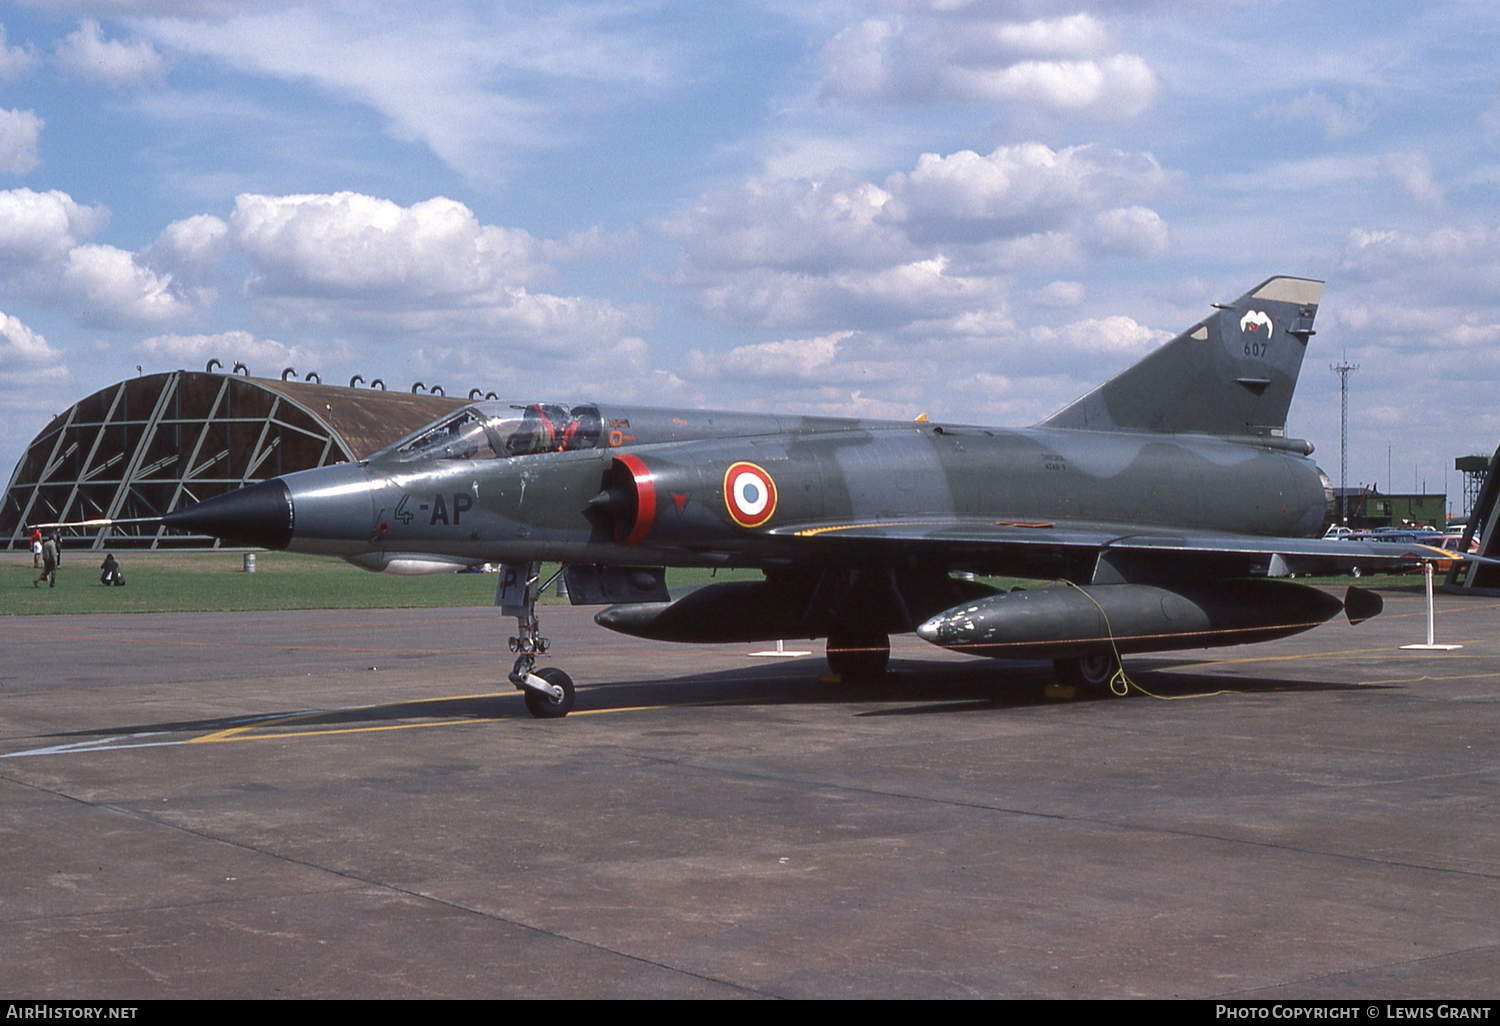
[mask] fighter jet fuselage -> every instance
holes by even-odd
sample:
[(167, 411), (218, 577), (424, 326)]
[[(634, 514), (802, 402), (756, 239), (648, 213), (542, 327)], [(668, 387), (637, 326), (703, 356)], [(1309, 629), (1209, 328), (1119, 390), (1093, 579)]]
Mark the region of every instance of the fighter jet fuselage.
[[(1215, 438), (1058, 429), (1013, 430), (927, 423), (740, 418), (741, 437), (721, 437), (719, 413), (604, 407), (599, 415), (637, 437), (620, 445), (484, 459), (471, 454), (432, 459), (392, 451), (369, 461), (284, 476), (290, 512), (281, 548), (340, 556), (377, 570), (424, 554), (469, 562), (555, 561), (577, 563), (774, 567), (796, 557), (797, 540), (890, 521), (958, 524), (975, 518), (1028, 527), (1042, 538), (1058, 521), (1112, 526), (1121, 534), (1164, 528), (1282, 537), (1318, 537), (1330, 516), (1328, 479), (1311, 460), (1295, 452)], [(954, 569), (1002, 573), (1005, 561), (967, 553)], [(514, 411), (507, 403), (471, 407), (472, 415), (502, 420)], [(859, 563), (906, 562), (888, 552), (871, 550)], [(275, 546), (283, 537), (274, 533), (259, 539)], [(775, 532), (783, 525), (798, 526), (790, 535)]]
[[(289, 474), (163, 516), (166, 525), (215, 534), (227, 542), (339, 556), (372, 570), (416, 574), (496, 561), (509, 568), (498, 600), (520, 622), (514, 680), (536, 715), (563, 715), (572, 704), (572, 684), (555, 668), (534, 669), (547, 644), (536, 635), (536, 568), (543, 560), (563, 563), (573, 601), (608, 605), (595, 619), (613, 630), (671, 641), (741, 641), (826, 636), (833, 668), (863, 676), (884, 671), (890, 633), (911, 632), (939, 646), (984, 655), (1055, 659), (1063, 676), (1094, 685), (1118, 675), (1121, 653), (1241, 643), (1306, 630), (1345, 609), (1354, 622), (1379, 612), (1379, 597), (1352, 588), (1345, 599), (1276, 578), (1413, 562), (1419, 555), (1321, 537), (1333, 514), (1333, 491), (1305, 442), (1286, 436), (1286, 417), (1321, 295), (1321, 282), (1280, 276), (1262, 283), (1040, 424), (1021, 430), (941, 423), (881, 421), (532, 401), (475, 403), (360, 462)], [(672, 600), (664, 567), (758, 567), (765, 579), (712, 584)], [(1057, 581), (1059, 588), (1008, 593), (973, 576), (1015, 576)]]

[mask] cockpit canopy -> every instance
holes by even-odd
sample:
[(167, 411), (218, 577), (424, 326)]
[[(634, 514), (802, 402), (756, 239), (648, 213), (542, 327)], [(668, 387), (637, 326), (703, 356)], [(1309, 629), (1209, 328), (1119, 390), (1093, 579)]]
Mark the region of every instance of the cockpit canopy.
[(370, 459), (402, 462), (435, 459), (492, 459), (543, 453), (598, 448), (604, 435), (603, 422), (598, 407), (592, 404), (568, 405), (556, 403), (511, 404), (488, 402), (469, 406), (375, 453)]

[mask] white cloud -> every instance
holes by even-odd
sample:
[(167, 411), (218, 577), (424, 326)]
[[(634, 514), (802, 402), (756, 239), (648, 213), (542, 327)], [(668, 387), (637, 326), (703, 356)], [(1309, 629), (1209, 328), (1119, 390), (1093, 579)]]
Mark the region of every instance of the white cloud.
[(40, 193), (23, 188), (0, 191), (0, 265), (27, 265), (61, 259), (80, 240), (96, 233), (108, 222), (109, 213), (103, 206), (84, 206), (77, 203), (66, 193), (56, 190)]
[[(945, 342), (952, 341), (977, 342), (985, 346), (999, 340), (1009, 340), (1017, 337), (1016, 325), (1007, 303), (1001, 301), (981, 309), (966, 311), (956, 316), (938, 321), (923, 322), (921, 327), (934, 337)], [(1071, 283), (1054, 283), (1066, 285)]]
[(795, 377), (811, 377), (830, 366), (838, 354), (839, 343), (854, 333), (845, 331), (815, 338), (789, 340), (736, 347), (726, 354), (723, 361), (724, 367), (731, 372), (757, 378), (790, 376)]
[(885, 187), (898, 199), (889, 212), (892, 219), (905, 223), (913, 236), (974, 239), (1027, 234), (1076, 224), (1084, 210), (1157, 195), (1169, 187), (1170, 177), (1150, 154), (1124, 152), (1093, 144), (1054, 151), (1040, 142), (1000, 147), (984, 157), (968, 149), (946, 156), (924, 152), (913, 171), (888, 177)]
[(106, 328), (163, 326), (181, 322), (193, 316), (206, 298), (175, 286), (171, 274), (159, 274), (138, 262), (130, 252), (112, 246), (91, 244), (74, 247), (67, 255), (56, 287), (59, 295), (81, 324)]
[[(354, 193), (282, 196), (241, 194), (228, 221), (206, 213), (172, 222), (140, 253), (80, 240), (102, 226), (108, 211), (78, 206), (64, 192), (0, 191), (0, 268), (10, 267), (0, 278), (8, 293), (70, 313), (81, 324), (109, 329), (170, 328), (207, 317), (235, 273), (244, 273), (237, 291), (258, 315), (292, 333), (353, 333), (369, 340), (468, 346), (483, 339), (498, 356), (520, 345), (529, 354), (589, 355), (621, 350), (634, 323), (647, 319), (647, 310), (619, 308), (606, 300), (535, 292), (530, 282), (553, 274), (552, 260), (588, 260), (634, 244), (633, 233), (576, 232), (561, 240), (538, 240), (523, 230), (481, 224), (467, 206), (441, 197), (404, 207), (385, 199)], [(175, 345), (209, 336), (171, 335)]]
[(230, 249), (229, 226), (219, 217), (201, 214), (176, 221), (168, 225), (153, 243), (139, 255), (143, 263), (157, 272), (173, 274), (178, 280), (200, 282), (212, 277), (220, 262)]
[[(421, 381), (430, 389), (442, 386), (450, 396), (460, 396), (475, 386), (513, 396), (562, 395), (595, 395), (619, 401), (664, 401), (663, 388), (675, 395), (683, 391), (682, 381), (672, 382), (651, 367), (649, 347), (636, 337), (597, 337), (589, 347), (575, 346), (565, 352), (538, 349), (521, 373), (511, 355), (494, 347), (479, 347), (449, 339), (416, 344), (409, 339), (401, 351), (400, 372), (384, 371), (384, 381), (393, 390), (405, 389), (410, 382)], [(202, 334), (162, 334), (141, 340), (130, 350), (140, 361), (159, 367), (201, 367), (215, 357), (228, 369), (236, 360), (247, 365), (253, 375), (274, 377), (285, 367), (293, 367), (301, 376), (317, 371), (328, 384), (338, 382), (342, 375), (357, 371), (368, 379), (380, 375), (389, 358), (345, 338), (321, 339), (291, 343), (260, 337), (244, 329)]]
[(613, 235), (597, 230), (574, 233), (563, 240), (539, 240), (523, 230), (481, 223), (466, 205), (441, 197), (403, 206), (382, 198), (346, 192), (293, 196), (240, 195), (226, 225), (212, 218), (192, 219), (171, 227), (147, 253), (165, 268), (211, 265), (226, 249), (244, 259), (249, 271), (243, 291), (256, 310), (288, 331), (347, 331), (375, 340), (467, 345), (482, 339), (500, 352), (520, 344), (530, 354), (600, 352), (621, 344), (641, 311), (622, 309), (604, 300), (534, 291), (534, 282), (554, 275), (553, 261), (593, 258), (633, 244), (633, 234)]
[(289, 329), (310, 330), (333, 324), (376, 341), (409, 344), (418, 339), (467, 347), (479, 344), (501, 361), (512, 360), (518, 347), (529, 358), (551, 353), (579, 359), (615, 344), (634, 320), (629, 312), (601, 299), (534, 293), (516, 287), (488, 297), (482, 302), (415, 305), (369, 301), (342, 302), (326, 299), (287, 299), (263, 301), (256, 305), (264, 314), (286, 324)]
[(1108, 53), (1109, 39), (1103, 25), (1087, 12), (1021, 23), (998, 19), (976, 4), (970, 9), (929, 13), (911, 9), (885, 18), (868, 18), (845, 27), (825, 44), (820, 56), (826, 72), (820, 89), (823, 98), (863, 104), (917, 104), (955, 102), (1009, 105), (1021, 109), (1112, 120), (1134, 118), (1149, 106), (1159, 89), (1156, 75), (1142, 57), (1127, 53)]
[(1144, 60), (1134, 55), (1120, 54), (1099, 60), (1024, 61), (1002, 69), (986, 70), (957, 69), (949, 73), (947, 85), (954, 97), (977, 101), (1024, 102), (1060, 113), (1090, 114), (1098, 117), (1128, 119), (1139, 115), (1150, 105), (1158, 89), (1156, 77)]
[(883, 266), (911, 252), (899, 230), (881, 223), (881, 214), (892, 197), (887, 191), (840, 170), (821, 181), (749, 179), (738, 190), (702, 196), (691, 206), (657, 226), (684, 246), (696, 265), (712, 267), (760, 266), (814, 272), (843, 267)]
[(14, 371), (18, 368), (33, 368), (56, 363), (63, 356), (58, 350), (48, 345), (44, 337), (12, 315), (0, 313), (0, 371)]
[(1360, 93), (1350, 91), (1342, 104), (1315, 90), (1310, 90), (1299, 97), (1284, 101), (1274, 101), (1263, 106), (1257, 112), (1257, 117), (1278, 119), (1288, 121), (1308, 121), (1318, 125), (1329, 139), (1338, 139), (1364, 131), (1369, 126), (1370, 101)]
[(1077, 353), (1142, 355), (1171, 338), (1170, 332), (1150, 328), (1125, 315), (1115, 315), (1102, 318), (1080, 320), (1056, 329), (1044, 325), (1031, 329), (1031, 337), (1038, 342), (1053, 348)]
[(1152, 157), (1092, 145), (1058, 150), (1032, 143), (1000, 148), (985, 156), (966, 150), (949, 155), (923, 154), (912, 171), (887, 175), (883, 188), (842, 170), (820, 180), (747, 180), (736, 190), (705, 195), (656, 227), (680, 243), (684, 255), (673, 281), (689, 290), (691, 303), (724, 324), (822, 332), (839, 329), (898, 330), (987, 311), (1003, 303), (1012, 271), (1079, 266), (1093, 256), (1154, 257), (1167, 245), (1167, 227), (1158, 214), (1140, 204), (1120, 205), (1169, 190), (1174, 180)]
[(1500, 87), (1492, 93), (1491, 103), (1477, 116), (1477, 122), (1481, 128), (1487, 135), (1492, 137), (1500, 132)]
[(911, 140), (901, 125), (855, 114), (846, 118), (830, 117), (827, 108), (803, 112), (804, 118), (771, 126), (753, 144), (764, 176), (769, 179), (817, 179), (828, 175), (831, 169), (847, 169), (860, 173), (868, 173), (889, 166), (893, 160), (908, 154)]
[(34, 51), (28, 44), (26, 48), (9, 46), (4, 26), (0, 24), (0, 81), (12, 81), (32, 71), (40, 62)]
[(698, 350), (690, 351), (687, 368), (693, 377), (714, 378), (726, 374), (754, 380), (777, 379), (806, 379), (822, 377), (834, 364), (841, 343), (853, 335), (853, 331), (842, 331), (818, 337), (777, 341), (739, 346), (719, 356), (708, 356)]
[[(1494, 384), (1500, 373), (1500, 232), (1491, 225), (1413, 233), (1385, 231), (1352, 233), (1344, 260), (1331, 278), (1320, 318), (1320, 335), (1338, 346), (1324, 351), (1329, 358), (1341, 353), (1362, 369), (1350, 377), (1350, 483), (1375, 480), (1389, 488), (1386, 465), (1387, 442), (1395, 441), (1394, 467), (1401, 491), (1411, 484), (1412, 462), (1421, 462), (1421, 474), (1434, 485), (1455, 455), (1490, 452), (1500, 434), (1500, 419), (1494, 411)], [(1298, 429), (1321, 442), (1337, 461), (1338, 418), (1337, 379), (1304, 371), (1302, 387), (1322, 401), (1303, 406), (1302, 418), (1314, 421), (1314, 430)], [(1437, 404), (1416, 401), (1428, 395), (1443, 397)], [(1450, 495), (1459, 490), (1450, 478)]]
[(1364, 154), (1316, 156), (1292, 161), (1277, 161), (1251, 171), (1231, 172), (1220, 177), (1213, 183), (1233, 190), (1252, 194), (1270, 192), (1326, 192), (1340, 186), (1373, 181), (1379, 178), (1376, 159)]
[(846, 330), (808, 338), (796, 338), (738, 346), (720, 354), (691, 350), (681, 370), (688, 381), (711, 382), (716, 390), (727, 388), (746, 390), (753, 396), (777, 395), (776, 408), (815, 409), (827, 412), (844, 406), (851, 396), (847, 390), (850, 385), (879, 389), (883, 394), (879, 402), (898, 397), (903, 403), (920, 392), (920, 383), (933, 379), (934, 365), (909, 346), (894, 345), (874, 334)]
[(638, 231), (634, 226), (619, 232), (606, 231), (601, 226), (595, 225), (586, 230), (570, 232), (563, 240), (540, 240), (536, 251), (538, 255), (549, 261), (563, 262), (592, 260), (609, 257), (636, 249), (640, 245)]
[(0, 109), (0, 171), (17, 175), (26, 175), (39, 164), (37, 148), (40, 133), (45, 122), (32, 111)]
[(165, 75), (165, 63), (149, 41), (142, 39), (126, 41), (103, 38), (98, 21), (86, 18), (78, 29), (59, 42), (54, 50), (54, 61), (63, 72), (86, 81), (117, 88), (159, 82)]
[(124, 249), (81, 241), (102, 229), (110, 216), (103, 206), (83, 207), (62, 191), (36, 192), (25, 188), (0, 191), (0, 280), (9, 292), (35, 302), (69, 310), (81, 324), (109, 328), (168, 325), (194, 316), (213, 301), (212, 291), (188, 288), (168, 271), (154, 269)]
[(1395, 153), (1387, 153), (1379, 162), (1380, 170), (1396, 180), (1418, 202), (1430, 208), (1441, 208), (1444, 202), (1444, 190), (1433, 178), (1431, 162), (1424, 153)]
[(825, 388), (814, 400), (803, 407), (820, 415), (827, 415), (869, 419), (912, 420), (923, 407), (909, 400), (893, 399), (882, 396), (866, 396), (862, 388), (846, 392)]
[(822, 86), (824, 96), (854, 100), (875, 100), (887, 94), (892, 88), (892, 75), (887, 65), (891, 58), (890, 49), (897, 30), (890, 22), (878, 19), (867, 19), (843, 29), (825, 45), (820, 56), (827, 70)]
[(164, 16), (189, 18), (198, 17), (220, 17), (258, 6), (284, 5), (288, 0), (15, 0), (22, 5), (38, 8), (54, 14), (63, 12), (97, 18), (111, 18)]
[[(1337, 279), (1354, 292), (1333, 308), (1335, 316), (1353, 317), (1356, 306), (1371, 310), (1412, 309), (1411, 316), (1390, 314), (1365, 317), (1358, 326), (1364, 331), (1392, 336), (1410, 333), (1411, 338), (1440, 338), (1451, 325), (1467, 323), (1467, 316), (1490, 310), (1492, 317), (1500, 317), (1500, 225), (1476, 224), (1461, 228), (1451, 226), (1422, 233), (1356, 230), (1350, 233), (1339, 262)], [(1447, 308), (1447, 313), (1434, 314), (1435, 308)]]
[(229, 10), (222, 18), (162, 17), (139, 23), (159, 42), (181, 52), (212, 58), (243, 72), (296, 82), (310, 82), (337, 97), (367, 105), (385, 117), (393, 137), (426, 146), (449, 166), (472, 179), (487, 180), (502, 174), (518, 150), (550, 145), (560, 137), (558, 113), (591, 92), (604, 106), (618, 102), (621, 91), (654, 90), (672, 76), (670, 46), (659, 43), (648, 28), (634, 28), (629, 12), (615, 5), (544, 5), (516, 11), (502, 5), (439, 5), (399, 2), (371, 5), (350, 0), (331, 0), (316, 4), (267, 4)]
[(727, 275), (697, 290), (695, 305), (722, 323), (794, 330), (849, 327), (892, 328), (920, 319), (949, 316), (968, 309), (1001, 301), (1004, 284), (992, 279), (949, 274), (943, 257), (896, 264), (876, 271), (838, 270), (822, 275), (808, 275), (755, 268), (739, 274)]
[(14, 316), (0, 312), (0, 447), (18, 453), (49, 418), (76, 400), (77, 392), (63, 353), (47, 343), (43, 336)]
[(536, 240), (522, 230), (482, 225), (466, 205), (440, 197), (403, 207), (385, 199), (345, 192), (328, 195), (265, 196), (249, 194), (238, 196), (228, 224), (236, 247), (250, 260), (255, 273), (250, 286), (256, 295), (344, 298), (423, 299), (492, 297), (534, 279), (545, 267), (536, 258)]
[[(1494, 413), (1493, 383), (1500, 375), (1500, 225), (1478, 223), (1419, 232), (1357, 230), (1350, 233), (1336, 273), (1330, 275), (1330, 294), (1320, 315), (1322, 335), (1348, 345), (1347, 357), (1364, 368), (1351, 379), (1352, 395), (1362, 413), (1357, 422), (1351, 415), (1351, 461), (1364, 461), (1362, 472), (1351, 467), (1352, 480), (1387, 480), (1383, 458), (1389, 434), (1375, 434), (1368, 425), (1410, 424), (1410, 430), (1395, 433), (1398, 469), (1420, 453), (1425, 473), (1465, 452), (1485, 452), (1493, 447), (1500, 424)], [(1337, 437), (1336, 418), (1324, 414), (1326, 436)], [(1413, 403), (1414, 396), (1442, 395), (1438, 405)]]
[(1145, 258), (1161, 254), (1168, 246), (1168, 230), (1166, 224), (1155, 211), (1141, 206), (1105, 210), (1095, 217), (1091, 243), (1096, 252), (1103, 254)]
[[(136, 355), (161, 365), (173, 364), (195, 366), (217, 357), (227, 368), (237, 361), (250, 366), (253, 373), (269, 377), (278, 374), (284, 366), (301, 364), (301, 372), (317, 370), (315, 363), (329, 355), (328, 347), (290, 346), (271, 339), (262, 339), (245, 330), (231, 330), (212, 334), (167, 334), (150, 337), (135, 344), (131, 349)], [(343, 346), (333, 346), (332, 355), (347, 358), (347, 352)]]
[(1039, 306), (1058, 309), (1077, 306), (1083, 302), (1088, 292), (1083, 283), (1058, 280), (1050, 283), (1042, 288), (1031, 293), (1029, 298)]
[(996, 41), (1017, 52), (1044, 55), (1073, 55), (1084, 56), (1100, 52), (1109, 44), (1103, 24), (1087, 12), (1049, 20), (1040, 19), (1025, 23), (1000, 24), (995, 30)]

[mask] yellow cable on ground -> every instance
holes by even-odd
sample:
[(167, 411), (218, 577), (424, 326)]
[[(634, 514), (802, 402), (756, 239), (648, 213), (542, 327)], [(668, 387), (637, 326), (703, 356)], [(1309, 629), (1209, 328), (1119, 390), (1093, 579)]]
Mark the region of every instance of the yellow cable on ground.
[(1109, 680), (1107, 685), (1110, 692), (1118, 697), (1127, 697), (1132, 688), (1144, 695), (1158, 700), (1167, 701), (1212, 697), (1242, 693), (1237, 691), (1228, 689), (1208, 693), (1176, 696), (1165, 696), (1155, 694), (1142, 687), (1125, 673), (1122, 658), (1117, 646), (1108, 615), (1099, 602), (1085, 589), (1070, 580), (1060, 580), (1060, 582), (1079, 591), (1098, 609), (1104, 622), (1114, 659), (1115, 671)]

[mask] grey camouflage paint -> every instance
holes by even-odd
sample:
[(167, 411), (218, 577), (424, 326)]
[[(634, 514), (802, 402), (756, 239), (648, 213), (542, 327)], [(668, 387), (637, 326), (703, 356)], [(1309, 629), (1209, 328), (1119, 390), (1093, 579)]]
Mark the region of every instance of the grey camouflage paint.
[[(1321, 296), (1321, 282), (1282, 276), (1267, 280), (1034, 428), (1025, 429), (579, 404), (479, 403), (359, 463), (287, 475), (289, 549), (342, 556), (370, 569), (415, 573), (483, 561), (513, 563), (552, 560), (578, 565), (759, 567), (767, 582), (679, 604), (645, 603), (600, 614), (606, 626), (652, 636), (720, 640), (909, 631), (993, 590), (953, 581), (951, 571), (1058, 578), (1099, 589), (1133, 587), (1105, 594), (1130, 616), (1160, 616), (1166, 608), (1152, 589), (1190, 596), (1198, 616), (1241, 624), (1232, 606), (1250, 603), (1250, 620), (1274, 618), (1276, 606), (1339, 607), (1283, 590), (1215, 585), (1236, 578), (1395, 564), (1410, 557), (1383, 547), (1323, 541), (1332, 493), (1306, 442), (1285, 437), (1286, 416)], [(989, 599), (989, 629), (1015, 643), (1014, 624), (999, 624), (1022, 605)], [(210, 502), (181, 520), (212, 528)], [(936, 626), (921, 635), (945, 645)]]

